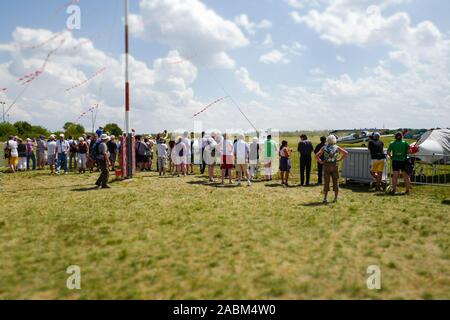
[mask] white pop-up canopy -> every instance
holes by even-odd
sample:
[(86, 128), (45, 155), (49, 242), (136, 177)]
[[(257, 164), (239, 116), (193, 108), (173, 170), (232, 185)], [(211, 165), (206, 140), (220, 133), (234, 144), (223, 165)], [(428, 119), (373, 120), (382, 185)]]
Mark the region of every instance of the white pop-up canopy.
[(438, 129), (436, 130), (431, 130), (424, 134), (417, 143), (415, 143), (413, 148), (414, 152), (414, 156), (419, 158), (424, 161), (429, 162), (434, 162), (450, 156), (450, 129)]

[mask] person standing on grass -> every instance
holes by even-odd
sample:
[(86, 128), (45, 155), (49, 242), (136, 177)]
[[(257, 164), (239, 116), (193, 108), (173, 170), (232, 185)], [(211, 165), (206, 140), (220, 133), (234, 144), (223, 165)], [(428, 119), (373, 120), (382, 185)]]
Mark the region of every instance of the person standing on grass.
[(109, 137), (105, 134), (101, 134), (101, 143), (96, 145), (97, 150), (95, 151), (97, 164), (101, 173), (97, 181), (96, 182), (96, 186), (99, 188), (108, 189), (111, 187), (108, 185), (109, 175), (109, 156), (107, 144)]
[(19, 160), (18, 171), (25, 171), (27, 168), (26, 161), (27, 163), (27, 147), (26, 145), (21, 138), (19, 138), (17, 139), (18, 145), (18, 152)]
[(47, 151), (47, 162), (50, 167), (50, 170), (52, 175), (55, 174), (55, 167), (57, 159), (56, 157), (57, 157), (56, 149), (57, 149), (56, 139), (55, 135), (51, 135), (46, 147)]
[(69, 154), (69, 170), (73, 170), (72, 169), (76, 170), (77, 168), (77, 141), (72, 138), (74, 137), (70, 136), (68, 142), (70, 147)]
[(257, 167), (259, 162), (259, 139), (256, 137), (254, 137), (252, 142), (249, 147), (250, 151), (249, 152), (249, 156), (250, 172), (251, 180), (254, 180), (256, 176)]
[(142, 136), (137, 136), (136, 139), (136, 151), (135, 149), (136, 156), (136, 160), (137, 166), (141, 172), (145, 170), (146, 163), (147, 161), (148, 147), (144, 140)]
[(7, 158), (9, 167), (12, 173), (16, 173), (18, 164), (19, 157), (18, 152), (18, 145), (15, 137), (14, 136), (10, 136), (7, 142), (3, 145), (5, 158), (6, 160)]
[(203, 161), (207, 164), (208, 168), (208, 172), (209, 182), (213, 182), (215, 181), (214, 172), (216, 161), (216, 153), (218, 153), (217, 146), (218, 148), (218, 144), (215, 138), (215, 133), (212, 133), (211, 136), (207, 135), (205, 135), (205, 145), (203, 155)]
[(157, 150), (158, 160), (157, 158), (159, 176), (165, 176), (166, 174), (166, 163), (168, 152), (168, 147), (165, 141), (161, 137), (157, 142)]
[(186, 174), (192, 174), (193, 172), (193, 166), (191, 160), (191, 154), (192, 156), (191, 147), (191, 139), (189, 139), (189, 132), (185, 131), (183, 135), (183, 139), (182, 142), (184, 143), (186, 148), (184, 149), (186, 150), (185, 157)]
[(401, 171), (403, 175), (404, 180), (406, 189), (406, 194), (410, 194), (411, 187), (410, 176), (407, 174), (406, 169), (408, 155), (410, 152), (410, 147), (409, 143), (403, 140), (403, 135), (400, 131), (395, 136), (395, 141), (391, 142), (388, 148), (388, 156), (392, 161), (392, 169), (393, 173), (392, 180), (392, 193), (394, 194), (397, 192), (398, 180), (400, 172)]
[(154, 158), (154, 147), (155, 143), (152, 136), (149, 136), (146, 140), (146, 142), (148, 150), (147, 160), (146, 169), (148, 171), (152, 171), (153, 160)]
[(206, 169), (207, 163), (206, 165), (205, 158), (205, 149), (207, 145), (207, 140), (205, 136), (205, 132), (203, 132), (201, 133), (201, 137), (199, 140), (200, 158), (200, 174), (204, 174)]
[(64, 171), (64, 174), (67, 175), (68, 173), (68, 155), (70, 151), (70, 147), (69, 143), (65, 138), (64, 134), (60, 134), (60, 139), (56, 142), (57, 158), (57, 163), (56, 174), (60, 174), (61, 167)]
[[(318, 184), (319, 186), (322, 185), (323, 181), (323, 165), (319, 162), (317, 162), (318, 178)], [(320, 142), (316, 147), (314, 151), (314, 154), (317, 155), (324, 146), (326, 141), (326, 137), (322, 136), (320, 139)], [(323, 155), (322, 155), (321, 159), (322, 161), (324, 160)]]
[(174, 162), (175, 158), (174, 157), (175, 141), (171, 138), (170, 137), (168, 153), (169, 167), (169, 174), (173, 174), (174, 172), (175, 166)]
[(83, 137), (79, 137), (79, 142), (77, 146), (77, 156), (79, 172), (80, 174), (84, 174), (86, 172), (87, 166), (87, 156), (89, 153), (89, 146), (88, 144)]
[(111, 134), (110, 139), (107, 143), (108, 151), (110, 156), (109, 160), (111, 169), (113, 172), (115, 169), (115, 165), (117, 158), (118, 150), (118, 146), (115, 140), (115, 136)]
[(176, 169), (176, 173), (178, 176), (183, 175), (183, 176), (187, 176), (186, 165), (186, 158), (187, 148), (185, 143), (183, 137), (179, 136), (180, 137), (177, 137), (175, 146), (173, 151), (173, 156)]
[(45, 166), (46, 160), (45, 152), (46, 146), (45, 137), (41, 135), (37, 141), (36, 143), (36, 147), (37, 165), (39, 170), (43, 170)]
[[(312, 161), (311, 153), (315, 150), (312, 144), (308, 139), (308, 137), (303, 133), (300, 137), (301, 140), (298, 145), (298, 151), (300, 154), (300, 181), (301, 179), (300, 185), (305, 187), (305, 181), (307, 186), (309, 186), (310, 182), (311, 167)], [(305, 170), (306, 172), (306, 178), (305, 175)]]
[(236, 161), (237, 176), (238, 180), (238, 185), (240, 185), (242, 176), (245, 175), (247, 181), (247, 185), (251, 187), (251, 181), (248, 168), (249, 152), (249, 146), (244, 140), (245, 138), (243, 134), (239, 134), (237, 141), (234, 144), (234, 154)]
[(384, 152), (384, 143), (380, 139), (380, 133), (377, 132), (372, 135), (373, 139), (369, 141), (368, 145), (368, 149), (370, 153), (371, 157), (371, 167), (370, 174), (374, 177), (376, 184), (376, 191), (381, 191), (381, 185), (385, 164), (386, 156)]
[(264, 163), (265, 169), (266, 181), (271, 181), (272, 179), (272, 162), (276, 152), (276, 145), (274, 141), (273, 143), (272, 137), (271, 135), (267, 135), (267, 139), (265, 142), (265, 165)]
[(324, 173), (324, 178), (325, 182), (324, 187), (324, 197), (323, 202), (324, 204), (328, 203), (328, 194), (330, 190), (330, 177), (333, 181), (333, 188), (335, 195), (334, 203), (338, 202), (339, 190), (339, 162), (343, 161), (348, 155), (348, 152), (344, 149), (336, 145), (337, 139), (334, 135), (330, 135), (326, 140), (326, 144), (322, 148), (316, 155), (317, 161), (323, 165)]
[(281, 145), (279, 153), (280, 157), (280, 163), (279, 167), (281, 175), (281, 181), (282, 185), (287, 186), (288, 186), (289, 175), (291, 167), (290, 158), (292, 151), (292, 149), (288, 148), (288, 142), (284, 140)]
[(232, 184), (232, 171), (234, 168), (234, 148), (233, 143), (230, 139), (229, 135), (225, 133), (223, 136), (223, 140), (221, 144), (222, 155), (221, 170), (221, 183), (224, 184), (224, 181), (227, 171), (229, 171), (228, 180), (229, 178), (229, 183)]
[(35, 171), (36, 169), (36, 158), (34, 150), (36, 146), (36, 141), (29, 138), (27, 138), (26, 148), (27, 152), (27, 164), (26, 164), (28, 172), (30, 169), (30, 161), (31, 159), (32, 167), (31, 165), (31, 170)]

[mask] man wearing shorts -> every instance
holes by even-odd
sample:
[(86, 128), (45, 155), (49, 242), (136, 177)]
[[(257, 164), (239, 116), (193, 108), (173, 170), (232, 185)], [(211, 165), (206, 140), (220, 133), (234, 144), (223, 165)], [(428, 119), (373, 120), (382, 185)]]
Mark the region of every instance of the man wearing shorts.
[(16, 137), (10, 136), (9, 139), (4, 145), (5, 156), (8, 160), (8, 164), (13, 174), (14, 173), (15, 173), (17, 169), (19, 159), (18, 154), (18, 145), (16, 141)]
[(369, 141), (368, 147), (371, 157), (371, 174), (374, 178), (376, 183), (376, 191), (381, 191), (381, 186), (382, 178), (384, 170), (386, 156), (384, 152), (384, 143), (380, 139), (380, 135), (377, 131), (372, 137), (373, 139)]
[(398, 179), (400, 171), (403, 173), (403, 177), (405, 182), (406, 194), (410, 194), (410, 178), (406, 171), (407, 158), (409, 153), (410, 147), (409, 143), (403, 140), (403, 134), (399, 131), (395, 136), (395, 141), (391, 142), (388, 149), (388, 155), (392, 162), (393, 177), (392, 178), (392, 192), (395, 194), (397, 191)]
[(56, 160), (56, 139), (55, 135), (51, 135), (50, 138), (50, 139), (47, 143), (47, 162), (50, 167), (51, 174), (53, 174), (55, 173), (54, 168), (55, 170)]

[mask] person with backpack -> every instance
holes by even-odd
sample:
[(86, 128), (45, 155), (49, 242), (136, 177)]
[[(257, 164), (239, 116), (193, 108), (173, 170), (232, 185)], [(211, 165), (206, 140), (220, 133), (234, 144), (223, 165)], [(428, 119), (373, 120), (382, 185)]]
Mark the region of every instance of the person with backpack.
[(136, 164), (140, 171), (144, 171), (145, 169), (146, 164), (148, 160), (148, 146), (145, 142), (143, 137), (141, 136), (137, 136), (136, 139), (136, 152), (135, 150), (136, 156)]
[(329, 135), (326, 140), (326, 144), (322, 148), (316, 155), (316, 159), (319, 163), (323, 165), (324, 173), (324, 196), (323, 203), (326, 204), (328, 203), (328, 194), (330, 190), (330, 181), (332, 178), (333, 184), (333, 188), (335, 195), (334, 203), (338, 202), (339, 190), (339, 162), (343, 161), (348, 155), (347, 151), (337, 145), (337, 138), (333, 135)]
[(18, 164), (19, 159), (18, 150), (18, 145), (15, 137), (14, 136), (10, 136), (8, 140), (4, 145), (4, 155), (6, 160), (8, 160), (8, 164), (12, 173), (16, 173)]
[(173, 152), (174, 150), (174, 161), (176, 168), (176, 173), (179, 177), (182, 173), (182, 175), (187, 176), (186, 165), (186, 160), (187, 148), (185, 143), (184, 142), (183, 137), (179, 136), (176, 140), (176, 142)]
[(400, 172), (402, 172), (405, 184), (406, 190), (405, 194), (409, 194), (411, 189), (410, 177), (407, 173), (407, 165), (408, 155), (410, 152), (410, 147), (409, 143), (403, 140), (403, 134), (399, 131), (395, 136), (395, 141), (391, 142), (388, 148), (388, 156), (392, 161), (392, 169), (393, 173), (392, 180), (392, 192), (394, 195), (397, 191), (398, 180)]
[(115, 165), (117, 160), (118, 150), (118, 146), (115, 140), (115, 136), (111, 134), (110, 139), (107, 144), (108, 148), (108, 151), (110, 155), (110, 162), (111, 170), (114, 171), (115, 169)]
[(96, 157), (96, 161), (98, 166), (101, 173), (97, 181), (96, 182), (96, 186), (99, 188), (108, 189), (111, 187), (108, 185), (109, 175), (109, 154), (107, 144), (109, 137), (105, 134), (101, 134), (101, 142), (96, 144), (94, 153)]

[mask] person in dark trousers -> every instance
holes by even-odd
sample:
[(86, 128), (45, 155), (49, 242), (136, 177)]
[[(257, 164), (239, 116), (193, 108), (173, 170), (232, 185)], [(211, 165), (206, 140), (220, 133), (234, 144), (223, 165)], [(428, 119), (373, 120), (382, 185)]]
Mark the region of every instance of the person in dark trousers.
[(97, 187), (100, 188), (108, 189), (111, 187), (108, 185), (109, 173), (109, 154), (107, 145), (108, 137), (106, 134), (101, 134), (101, 142), (94, 147), (99, 149), (95, 151), (97, 164), (101, 172), (101, 173), (96, 183)]
[[(300, 137), (301, 140), (298, 145), (298, 151), (300, 154), (300, 174), (301, 186), (305, 186), (305, 177), (306, 179), (306, 186), (309, 186), (310, 182), (310, 178), (312, 159), (311, 154), (314, 150), (312, 143), (308, 139), (306, 135), (302, 134)], [(305, 175), (305, 170), (306, 172), (306, 178)]]
[[(323, 164), (322, 164), (319, 162), (317, 162), (318, 176), (318, 185), (322, 185), (323, 181)], [(326, 142), (326, 137), (322, 136), (320, 139), (320, 144), (317, 145), (314, 151), (315, 155), (317, 155), (324, 146)], [(324, 157), (323, 155), (321, 159), (322, 161), (324, 160), (323, 157)]]
[(206, 163), (204, 157), (204, 153), (206, 146), (205, 132), (202, 132), (201, 134), (201, 138), (199, 141), (199, 148), (201, 148), (201, 156), (200, 173), (203, 175), (205, 172), (206, 167)]

